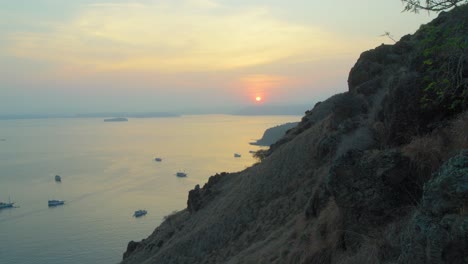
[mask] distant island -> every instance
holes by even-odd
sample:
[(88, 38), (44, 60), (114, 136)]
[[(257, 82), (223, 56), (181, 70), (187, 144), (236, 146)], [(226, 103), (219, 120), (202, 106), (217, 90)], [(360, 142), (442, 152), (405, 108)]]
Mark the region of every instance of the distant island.
[(116, 118), (112, 118), (104, 119), (104, 122), (126, 122), (129, 120), (126, 118), (122, 117), (118, 117)]
[(292, 123), (288, 123), (269, 128), (265, 131), (261, 139), (260, 139), (255, 142), (251, 142), (250, 144), (252, 145), (265, 146), (269, 146), (277, 141), (282, 137), (283, 137), (288, 130), (297, 126), (299, 122), (290, 122)]

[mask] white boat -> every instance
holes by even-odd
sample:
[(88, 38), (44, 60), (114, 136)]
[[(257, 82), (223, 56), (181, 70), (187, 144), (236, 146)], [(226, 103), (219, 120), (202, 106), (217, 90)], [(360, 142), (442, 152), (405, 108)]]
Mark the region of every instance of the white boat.
[(187, 175), (187, 173), (183, 172), (177, 172), (176, 175), (178, 177), (186, 177)]
[(242, 155), (238, 153), (234, 153), (234, 157), (236, 158), (240, 158), (241, 156)]
[(56, 175), (55, 177), (55, 181), (57, 182), (61, 182), (61, 176), (60, 175)]
[(0, 209), (10, 208), (14, 208), (15, 206), (14, 207), (14, 202), (11, 202), (11, 201), (10, 197), (8, 203), (0, 202)]
[(145, 210), (139, 210), (135, 211), (135, 212), (133, 216), (136, 217), (140, 217), (147, 214), (147, 211)]
[(155, 158), (156, 163), (157, 162), (161, 162), (162, 160), (162, 158)]
[(62, 205), (66, 202), (63, 200), (48, 200), (48, 206), (50, 207), (55, 206)]
[(13, 202), (10, 202), (6, 203), (0, 202), (0, 209), (11, 208), (15, 207)]

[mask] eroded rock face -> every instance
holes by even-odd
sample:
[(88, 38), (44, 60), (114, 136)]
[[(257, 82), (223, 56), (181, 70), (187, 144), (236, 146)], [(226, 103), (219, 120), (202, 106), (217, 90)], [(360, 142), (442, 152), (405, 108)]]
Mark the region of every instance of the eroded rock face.
[(374, 50), (363, 52), (357, 62), (351, 70), (348, 78), (348, 82), (349, 90), (353, 92), (357, 90), (362, 85), (364, 85), (368, 82), (374, 80), (375, 76), (380, 75), (392, 61), (392, 60), (387, 59), (392, 52), (392, 46), (388, 45), (382, 45)]
[(468, 263), (468, 168), (468, 149), (464, 151), (444, 164), (434, 178), (426, 184), (421, 205), (418, 212), (416, 212), (409, 224), (407, 230), (402, 235), (402, 252), (398, 262), (402, 264), (443, 263), (457, 264)]
[(410, 182), (411, 173), (409, 160), (396, 150), (376, 151), (378, 150), (368, 151), (351, 150), (339, 158), (332, 166), (329, 173), (327, 181), (327, 187), (334, 197), (337, 205), (342, 210), (344, 223), (347, 228), (345, 235), (345, 242), (348, 248), (351, 246), (356, 247), (360, 245), (361, 237), (354, 235), (366, 233), (369, 226), (373, 228), (387, 223), (399, 217), (398, 211), (402, 210), (414, 201), (412, 195), (408, 194), (414, 194), (413, 186)]
[(347, 210), (356, 211), (361, 212), (356, 220), (364, 225), (367, 221), (376, 224), (389, 221), (394, 216), (391, 212), (397, 206), (403, 206), (411, 201), (404, 193), (405, 189), (409, 187), (404, 185), (411, 172), (408, 159), (402, 156), (400, 152), (395, 150), (381, 151), (365, 151), (351, 150), (344, 155), (333, 164), (328, 177), (328, 188), (334, 196), (338, 206)]
[(229, 174), (224, 172), (223, 173), (214, 175), (210, 177), (207, 183), (202, 188), (197, 184), (193, 190), (189, 191), (188, 199), (187, 204), (187, 208), (190, 213), (194, 213), (200, 209), (216, 195), (215, 185), (225, 176)]
[(128, 243), (126, 252), (123, 255), (123, 259), (125, 259), (129, 257), (135, 250), (141, 246), (141, 244), (140, 242), (136, 242), (132, 240)]
[(463, 208), (468, 206), (468, 150), (464, 150), (461, 154), (447, 161), (433, 178), (424, 188), (424, 194), (422, 202), (422, 209), (430, 214), (437, 216), (437, 215), (452, 214), (461, 212)]

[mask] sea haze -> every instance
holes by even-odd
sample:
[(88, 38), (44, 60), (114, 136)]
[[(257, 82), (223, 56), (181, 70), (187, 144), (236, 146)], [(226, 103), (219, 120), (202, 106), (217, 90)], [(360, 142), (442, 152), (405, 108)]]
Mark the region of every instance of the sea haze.
[[(300, 116), (251, 116), (206, 115), (171, 118), (130, 119), (126, 122), (105, 122), (101, 119), (91, 118), (15, 120), (0, 120), (0, 149), (0, 201), (7, 201), (10, 196), (19, 208), (0, 210), (0, 263), (38, 264), (81, 263), (116, 263), (120, 260), (128, 242), (145, 238), (160, 224), (164, 216), (186, 207), (187, 191), (196, 185), (205, 183), (210, 175), (225, 171), (232, 172), (242, 170), (255, 162), (248, 150), (260, 149), (248, 143), (261, 137), (265, 129), (284, 123), (298, 121)], [(49, 208), (46, 203), (50, 198), (67, 200), (64, 206)], [(134, 210), (146, 209), (148, 214), (140, 218), (132, 217)], [(183, 170), (189, 175), (185, 178), (176, 178), (175, 173)], [(54, 179), (55, 174), (62, 175), (62, 183), (56, 183)], [(242, 158), (234, 158), (233, 153), (240, 153)], [(155, 157), (161, 157), (163, 162), (154, 162)]]

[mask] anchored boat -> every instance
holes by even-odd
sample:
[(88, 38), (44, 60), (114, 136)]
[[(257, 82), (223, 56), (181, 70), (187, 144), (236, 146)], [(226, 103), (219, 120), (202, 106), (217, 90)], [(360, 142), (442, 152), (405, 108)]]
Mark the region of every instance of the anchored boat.
[(145, 210), (137, 210), (136, 212), (135, 210), (134, 217), (140, 217), (147, 214), (147, 211)]
[(14, 202), (10, 202), (6, 203), (0, 202), (0, 209), (8, 208), (12, 208), (15, 207), (14, 204)]
[(177, 172), (176, 175), (178, 177), (186, 177), (187, 175), (187, 173), (183, 172)]
[(14, 208), (15, 206), (14, 207), (14, 202), (11, 202), (11, 200), (9, 197), (9, 201), (7, 203), (1, 202), (0, 203), (0, 209), (10, 208)]
[(65, 201), (63, 200), (48, 200), (48, 206), (51, 207), (62, 205), (64, 205)]

